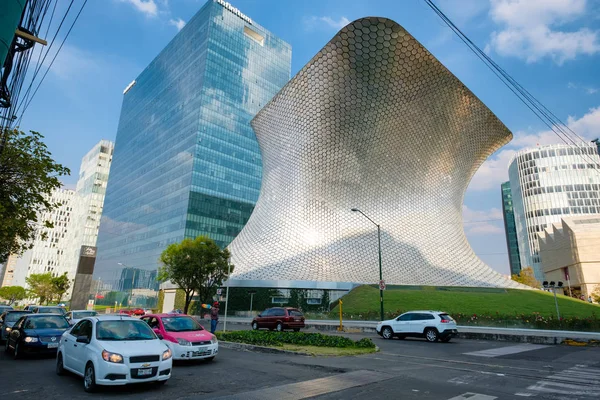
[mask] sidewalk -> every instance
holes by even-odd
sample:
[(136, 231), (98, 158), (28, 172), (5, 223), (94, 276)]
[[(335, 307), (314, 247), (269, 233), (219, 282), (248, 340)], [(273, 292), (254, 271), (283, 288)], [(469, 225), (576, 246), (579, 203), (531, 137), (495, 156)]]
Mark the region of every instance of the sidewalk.
[[(494, 340), (526, 343), (547, 344), (600, 344), (600, 332), (586, 332), (551, 330), (519, 329), (486, 327), (462, 326), (458, 326), (458, 338), (481, 340)], [(375, 333), (376, 321), (367, 321), (343, 320), (343, 327), (349, 332), (356, 332)], [(306, 328), (322, 331), (336, 331), (339, 326), (339, 320), (306, 320)], [(252, 318), (234, 317), (227, 317), (227, 324), (249, 326), (251, 322)], [(225, 318), (221, 316), (220, 323), (225, 323)]]

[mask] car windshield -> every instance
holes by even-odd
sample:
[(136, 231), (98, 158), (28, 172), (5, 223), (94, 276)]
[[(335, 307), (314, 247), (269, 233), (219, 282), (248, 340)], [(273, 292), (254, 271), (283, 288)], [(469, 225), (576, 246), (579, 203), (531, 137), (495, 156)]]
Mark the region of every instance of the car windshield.
[(140, 320), (111, 320), (107, 321), (101, 321), (96, 324), (96, 336), (97, 340), (112, 341), (145, 340), (152, 340), (157, 338), (156, 336), (148, 324)]
[(11, 313), (7, 313), (4, 319), (7, 322), (15, 322), (21, 317), (24, 315), (31, 314), (27, 312), (9, 312)]
[(94, 311), (84, 311), (80, 312), (73, 312), (72, 314), (72, 318), (75, 319), (83, 319), (83, 318), (96, 316), (98, 313)]
[(71, 327), (67, 321), (64, 317), (56, 315), (47, 315), (49, 316), (32, 317), (28, 318), (25, 324), (24, 329), (65, 329)]
[(39, 307), (37, 311), (39, 313), (48, 313), (64, 315), (64, 311), (62, 308), (58, 307)]
[(162, 320), (165, 330), (171, 332), (197, 331), (204, 329), (197, 321), (190, 317), (178, 316), (176, 317), (163, 317)]

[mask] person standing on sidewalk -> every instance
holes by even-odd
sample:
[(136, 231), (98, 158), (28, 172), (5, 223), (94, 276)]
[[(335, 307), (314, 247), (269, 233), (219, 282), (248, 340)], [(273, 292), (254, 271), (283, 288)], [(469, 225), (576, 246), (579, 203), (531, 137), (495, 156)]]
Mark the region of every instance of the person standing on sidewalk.
[(216, 330), (218, 322), (219, 316), (219, 304), (216, 300), (210, 310), (211, 318), (211, 333), (214, 334)]

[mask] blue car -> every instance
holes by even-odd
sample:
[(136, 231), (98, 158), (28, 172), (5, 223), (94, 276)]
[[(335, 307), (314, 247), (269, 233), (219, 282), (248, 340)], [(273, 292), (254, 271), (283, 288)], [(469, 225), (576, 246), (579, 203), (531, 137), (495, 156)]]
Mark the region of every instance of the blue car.
[(23, 355), (28, 354), (56, 354), (57, 350), (62, 334), (71, 327), (65, 317), (61, 315), (51, 314), (28, 314), (20, 318), (13, 326), (7, 339), (5, 350), (8, 353), (12, 352), (15, 359), (19, 358)]
[(14, 324), (23, 316), (31, 313), (31, 311), (12, 310), (3, 312), (0, 316), (0, 342), (5, 342), (10, 333)]

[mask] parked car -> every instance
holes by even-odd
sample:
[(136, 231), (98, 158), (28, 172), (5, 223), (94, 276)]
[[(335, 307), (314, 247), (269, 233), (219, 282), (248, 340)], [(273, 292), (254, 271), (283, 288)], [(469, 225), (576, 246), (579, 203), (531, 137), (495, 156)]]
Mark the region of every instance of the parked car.
[(32, 313), (30, 311), (10, 310), (8, 311), (4, 311), (0, 316), (0, 342), (4, 342), (7, 338), (13, 326), (18, 319), (24, 315)]
[(4, 305), (0, 305), (0, 314), (1, 314), (6, 311), (13, 310), (13, 307), (11, 306)]
[(67, 312), (65, 316), (71, 325), (74, 325), (82, 319), (88, 317), (98, 316), (98, 312), (90, 310), (73, 310), (75, 311), (71, 311)]
[(34, 308), (36, 307), (40, 307), (39, 305), (31, 304), (24, 306), (24, 310), (33, 311)]
[(172, 363), (172, 352), (156, 335), (147, 323), (131, 317), (114, 316), (85, 317), (61, 337), (56, 362), (56, 371), (57, 375), (63, 375), (66, 370), (84, 377), (84, 390), (91, 393), (100, 385), (123, 385), (133, 383), (156, 382), (163, 384), (171, 377)]
[(435, 342), (439, 339), (443, 342), (449, 342), (457, 333), (457, 329), (456, 322), (447, 313), (439, 311), (412, 311), (400, 315), (395, 319), (379, 322), (376, 327), (376, 332), (385, 339), (392, 339), (396, 337), (403, 339), (406, 337), (423, 337), (430, 342)]
[(301, 329), (305, 327), (305, 319), (302, 313), (297, 308), (283, 307), (273, 307), (266, 310), (256, 316), (252, 321), (251, 325), (253, 330), (264, 328), (267, 328), (271, 330), (275, 329), (278, 331), (282, 331), (286, 329), (292, 329), (297, 332)]
[(123, 315), (134, 316), (140, 316), (145, 315), (145, 311), (144, 310), (140, 308), (135, 308), (137, 309), (123, 309), (119, 310), (119, 314)]
[(56, 306), (34, 306), (32, 310), (33, 313), (38, 313), (36, 314), (42, 313), (64, 315), (66, 314), (66, 309)]
[(148, 323), (155, 333), (161, 336), (164, 343), (172, 350), (174, 359), (179, 360), (204, 359), (210, 361), (214, 359), (218, 352), (218, 342), (217, 337), (206, 330), (191, 316), (179, 314), (154, 314), (145, 316), (140, 319)]
[(16, 321), (11, 330), (6, 342), (5, 349), (7, 353), (12, 352), (15, 360), (25, 354), (35, 353), (40, 354), (55, 353), (58, 347), (61, 335), (70, 327), (67, 320), (62, 315), (50, 314), (25, 314)]

